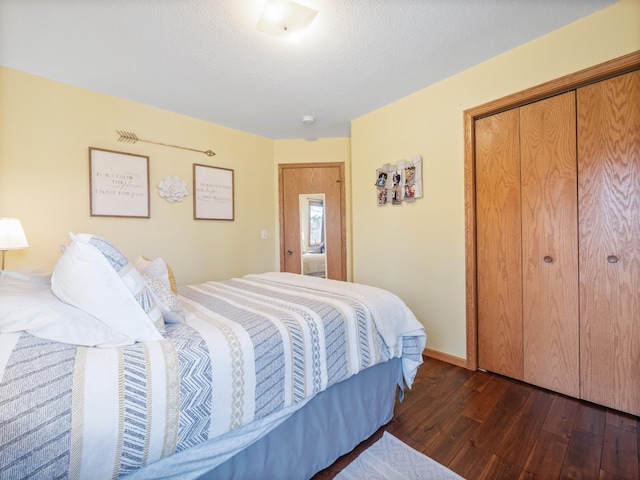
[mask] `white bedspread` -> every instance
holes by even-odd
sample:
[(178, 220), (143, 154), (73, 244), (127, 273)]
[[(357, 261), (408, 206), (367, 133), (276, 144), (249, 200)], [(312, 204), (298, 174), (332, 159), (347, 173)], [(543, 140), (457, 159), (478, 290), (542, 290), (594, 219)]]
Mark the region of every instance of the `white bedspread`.
[[(368, 308), (379, 332), (392, 357), (403, 357), (403, 373), (407, 386), (411, 387), (418, 365), (422, 363), (422, 353), (426, 344), (426, 335), (423, 325), (418, 321), (413, 313), (399, 297), (389, 291), (368, 285), (312, 277), (282, 272), (271, 272), (262, 274), (245, 276), (246, 279), (261, 278), (279, 284), (290, 286), (300, 286), (322, 292), (337, 294), (346, 294), (356, 299)], [(411, 355), (407, 352), (403, 352), (403, 337), (413, 338), (417, 343), (416, 347), (419, 352), (419, 356)]]
[[(0, 335), (0, 478), (69, 478), (108, 479), (136, 475), (140, 468), (227, 436), (229, 453), (269, 429), (318, 393), (364, 369), (394, 357), (402, 357), (405, 382), (411, 386), (426, 340), (423, 328), (400, 299), (382, 289), (292, 274), (271, 273), (180, 287), (180, 301), (189, 315), (186, 323), (169, 325), (164, 340), (107, 348), (82, 347), (39, 338), (23, 332)], [(249, 425), (250, 436), (234, 437), (233, 432)]]

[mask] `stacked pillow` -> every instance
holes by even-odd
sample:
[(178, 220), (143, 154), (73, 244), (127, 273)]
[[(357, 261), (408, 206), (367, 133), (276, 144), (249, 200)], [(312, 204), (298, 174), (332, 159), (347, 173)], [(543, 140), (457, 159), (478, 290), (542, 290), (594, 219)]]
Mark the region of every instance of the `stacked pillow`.
[(134, 263), (137, 270), (161, 281), (169, 289), (176, 295), (178, 292), (174, 274), (170, 266), (161, 258), (156, 258), (154, 261), (140, 255), (139, 254)]
[(0, 332), (7, 333), (25, 331), (37, 337), (78, 345), (106, 347), (121, 346), (141, 342), (162, 340), (166, 323), (184, 322), (185, 313), (179, 301), (173, 272), (162, 258), (152, 260), (139, 256), (134, 265), (111, 243), (100, 237), (88, 234), (70, 234), (71, 242), (64, 250), (51, 275), (33, 271), (26, 273), (0, 271)]
[(65, 249), (54, 269), (51, 280), (51, 290), (61, 300), (90, 314), (115, 331), (137, 342), (155, 341), (163, 338), (164, 322), (160, 304), (140, 273), (116, 247), (101, 237), (89, 234), (70, 234), (72, 241)]
[(6, 271), (0, 271), (0, 332), (7, 333), (25, 331), (37, 337), (78, 345), (108, 347), (128, 345), (134, 343), (133, 339), (119, 333), (85, 311), (61, 301), (51, 291), (50, 275), (45, 276), (38, 274), (23, 274)]
[(159, 303), (164, 320), (168, 323), (179, 323), (184, 321), (185, 317), (185, 313), (181, 304), (177, 296), (177, 288), (172, 270), (166, 262), (161, 258), (157, 258), (153, 261), (149, 259), (139, 255), (134, 264), (136, 268), (140, 273)]

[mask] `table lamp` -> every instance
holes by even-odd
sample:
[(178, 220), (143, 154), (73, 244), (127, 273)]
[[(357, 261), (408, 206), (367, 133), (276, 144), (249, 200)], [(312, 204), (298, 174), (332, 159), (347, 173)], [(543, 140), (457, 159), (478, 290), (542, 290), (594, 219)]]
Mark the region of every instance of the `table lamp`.
[(28, 247), (28, 243), (23, 229), (20, 220), (15, 218), (0, 218), (0, 251), (2, 251), (2, 270), (5, 270), (5, 252), (8, 250), (13, 250), (24, 249)]

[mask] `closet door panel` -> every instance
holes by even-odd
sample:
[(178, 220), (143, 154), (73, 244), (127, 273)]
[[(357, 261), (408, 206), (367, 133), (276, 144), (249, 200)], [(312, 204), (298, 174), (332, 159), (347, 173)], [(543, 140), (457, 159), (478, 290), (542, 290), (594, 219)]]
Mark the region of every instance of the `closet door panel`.
[(580, 252), (581, 380), (581, 396), (585, 399), (640, 416), (640, 70), (578, 89), (578, 156)]
[(573, 91), (520, 107), (521, 174), (522, 204), (523, 311), (524, 381), (575, 397), (579, 396), (579, 331), (577, 207), (576, 188), (577, 183), (575, 93)]
[(519, 121), (516, 109), (475, 121), (476, 151), (477, 268), (478, 308), (478, 363), (480, 368), (522, 380), (522, 297), (521, 272), (520, 187)]

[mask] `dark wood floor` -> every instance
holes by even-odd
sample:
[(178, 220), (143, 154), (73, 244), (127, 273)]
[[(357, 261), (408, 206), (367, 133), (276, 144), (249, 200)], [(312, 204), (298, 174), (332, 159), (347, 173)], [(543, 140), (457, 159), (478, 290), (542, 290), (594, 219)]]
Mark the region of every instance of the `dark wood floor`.
[(353, 451), (337, 460), (333, 465), (314, 476), (314, 480), (331, 479), (386, 431), (467, 479), (551, 480), (562, 479), (636, 480), (640, 478), (640, 418), (551, 392), (494, 374), (479, 371), (474, 372), (432, 359), (427, 359), (419, 370), (412, 390), (406, 392), (405, 401), (396, 404), (395, 418)]

